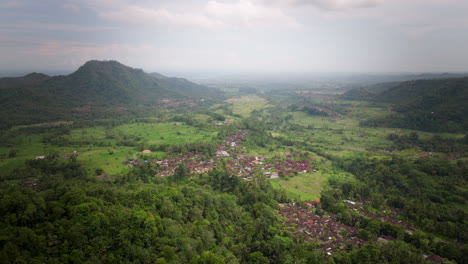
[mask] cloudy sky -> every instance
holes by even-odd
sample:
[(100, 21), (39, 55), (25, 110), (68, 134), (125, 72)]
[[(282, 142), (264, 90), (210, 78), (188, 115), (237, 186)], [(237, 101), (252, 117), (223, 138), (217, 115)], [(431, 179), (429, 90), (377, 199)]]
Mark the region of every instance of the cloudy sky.
[(33, 70), (37, 71), (74, 70), (88, 60), (93, 59), (105, 60), (114, 59), (132, 67), (161, 72), (265, 73), (348, 72), (425, 72), (468, 71), (468, 1), (464, 0), (152, 0), (1, 0), (0, 5), (0, 71)]

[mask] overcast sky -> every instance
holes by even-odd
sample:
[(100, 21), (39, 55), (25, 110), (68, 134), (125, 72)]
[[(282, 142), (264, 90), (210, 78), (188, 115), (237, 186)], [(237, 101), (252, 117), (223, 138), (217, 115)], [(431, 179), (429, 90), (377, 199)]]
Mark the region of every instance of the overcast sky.
[(129, 66), (152, 72), (272, 73), (287, 72), (447, 72), (468, 70), (468, 0), (209, 0), (40, 0), (0, 0), (0, 71), (25, 70), (45, 71), (64, 70), (74, 70), (89, 59), (117, 60)]

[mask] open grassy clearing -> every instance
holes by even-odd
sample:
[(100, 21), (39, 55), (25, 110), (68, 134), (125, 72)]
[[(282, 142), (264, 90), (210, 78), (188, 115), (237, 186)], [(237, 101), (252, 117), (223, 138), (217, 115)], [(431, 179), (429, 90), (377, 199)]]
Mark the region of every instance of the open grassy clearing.
[(288, 177), (273, 179), (269, 180), (274, 188), (278, 188), (284, 189), (288, 196), (292, 198), (298, 199), (303, 201), (308, 200), (312, 200), (316, 199), (320, 197), (320, 193), (325, 180), (325, 178), (323, 174), (319, 172), (315, 172), (313, 173), (306, 173), (297, 175), (292, 177)]
[(379, 128), (363, 128), (358, 126), (358, 121), (342, 117), (328, 117), (312, 116), (302, 112), (290, 112), (293, 118), (289, 121), (294, 124), (298, 124), (305, 127), (306, 130), (300, 131), (291, 131), (291, 133), (296, 139), (300, 139), (310, 144), (320, 145), (324, 147), (326, 151), (341, 156), (347, 155), (352, 152), (363, 152), (370, 148), (379, 148), (381, 149), (389, 147), (392, 143), (384, 137), (391, 132), (387, 130)]
[(81, 161), (84, 166), (93, 173), (98, 169), (102, 169), (105, 174), (115, 175), (127, 172), (129, 170), (128, 166), (122, 163), (130, 158), (134, 155), (134, 150), (129, 147), (122, 147), (120, 148), (98, 148), (83, 152), (78, 156), (78, 160)]
[(11, 128), (12, 131), (19, 130), (24, 128), (39, 127), (54, 127), (65, 126), (73, 124), (73, 122), (71, 121), (59, 121), (55, 122), (52, 122), (40, 123), (28, 125), (23, 125), (15, 126)]
[(106, 138), (106, 130), (104, 127), (100, 126), (96, 126), (96, 127), (83, 128), (75, 129), (71, 130), (69, 136), (68, 134), (67, 138), (74, 141), (77, 140), (101, 140)]
[[(2, 155), (2, 158), (0, 158), (0, 174), (7, 174), (14, 170), (15, 168), (24, 163), (24, 160), (29, 159), (33, 159), (37, 156), (47, 155), (48, 153), (57, 151), (57, 148), (53, 148), (41, 142), (42, 138), (42, 135), (19, 135), (9, 139), (12, 144), (14, 144), (14, 147), (0, 147), (0, 155)], [(8, 157), (11, 150), (15, 152), (15, 157)]]
[(112, 129), (112, 133), (117, 133), (118, 135), (130, 137), (140, 137), (145, 144), (175, 144), (197, 142), (211, 142), (213, 138), (218, 133), (211, 131), (207, 131), (178, 122), (173, 123), (167, 123), (149, 124), (143, 123), (122, 125)]
[(272, 187), (276, 189), (283, 189), (290, 198), (297, 199), (301, 201), (316, 200), (314, 199), (320, 198), (320, 194), (324, 186), (327, 181), (346, 182), (354, 181), (354, 175), (334, 169), (328, 165), (323, 164), (318, 166), (316, 172), (300, 174), (290, 177), (279, 178), (270, 180)]
[[(112, 128), (107, 128), (100, 126), (84, 128), (72, 129), (69, 135), (62, 136), (66, 142), (76, 143), (76, 145), (67, 145), (63, 147), (49, 144), (43, 143), (42, 138), (47, 134), (21, 135), (8, 139), (14, 147), (8, 148), (4, 147), (0, 148), (0, 170), (2, 174), (8, 174), (23, 163), (28, 159), (33, 159), (37, 156), (45, 156), (51, 153), (55, 152), (61, 157), (69, 155), (75, 151), (79, 152), (78, 160), (82, 162), (85, 167), (92, 172), (97, 169), (102, 169), (104, 173), (113, 175), (122, 173), (128, 170), (128, 167), (122, 163), (137, 154), (140, 155), (140, 149), (131, 147), (117, 146), (118, 142), (122, 140), (132, 139), (139, 143), (141, 147), (146, 148), (151, 145), (188, 143), (199, 142), (212, 142), (217, 133), (214, 131), (207, 131), (178, 122), (179, 123), (140, 123), (123, 125)], [(160, 158), (164, 154), (162, 153), (152, 153), (147, 157), (152, 158)], [(16, 157), (7, 157), (12, 149), (16, 152)]]
[[(357, 118), (362, 112), (363, 116), (378, 115), (384, 115), (385, 109), (374, 107), (363, 106), (356, 102), (354, 112), (345, 116), (339, 117), (329, 117), (315, 116), (302, 112), (287, 112), (293, 117), (289, 121), (290, 123), (303, 126), (306, 130), (298, 131), (288, 131), (293, 138), (303, 140), (321, 147), (321, 150), (333, 155), (340, 156), (352, 156), (359, 152), (368, 153), (369, 149), (378, 150), (382, 151), (372, 151), (373, 156), (380, 159), (389, 159), (391, 154), (384, 150), (394, 146), (392, 142), (385, 138), (390, 134), (404, 134), (408, 135), (412, 132), (416, 132), (422, 139), (429, 139), (436, 135), (444, 137), (462, 138), (464, 134), (437, 133), (423, 132), (409, 129), (387, 128), (359, 127), (359, 123), (360, 119)], [(417, 157), (426, 153), (421, 150), (406, 150), (400, 153), (395, 153), (400, 157)]]
[(244, 117), (249, 117), (252, 111), (266, 108), (271, 106), (266, 99), (260, 97), (255, 95), (247, 95), (249, 96), (245, 96), (229, 99), (225, 101), (230, 104), (232, 109), (233, 113), (236, 114), (240, 115)]

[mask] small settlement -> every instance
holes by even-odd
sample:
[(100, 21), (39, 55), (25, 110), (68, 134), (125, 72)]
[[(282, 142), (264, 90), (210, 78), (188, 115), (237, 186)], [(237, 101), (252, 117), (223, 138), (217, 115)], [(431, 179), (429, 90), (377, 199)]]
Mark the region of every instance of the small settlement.
[[(331, 255), (338, 250), (350, 250), (365, 245), (367, 241), (360, 239), (357, 235), (359, 228), (346, 225), (339, 223), (335, 214), (331, 214), (327, 216), (321, 216), (316, 214), (312, 209), (321, 201), (318, 200), (307, 203), (307, 208), (303, 208), (294, 203), (286, 204), (280, 204), (281, 208), (279, 212), (286, 220), (285, 224), (295, 236), (303, 237), (304, 241), (316, 241), (323, 250), (329, 255)], [(362, 206), (365, 201), (356, 202), (345, 199), (349, 209), (358, 211), (373, 220), (377, 220), (394, 224), (401, 226), (408, 232), (412, 232), (416, 229), (407, 223), (397, 218), (399, 210), (394, 208), (390, 210), (389, 214), (376, 214), (365, 210)], [(390, 240), (394, 240), (396, 238), (384, 235), (375, 240), (381, 243), (385, 243)]]
[[(217, 147), (215, 157), (207, 157), (202, 154), (187, 153), (170, 159), (154, 160), (150, 160), (151, 163), (158, 163), (160, 170), (156, 176), (161, 177), (172, 176), (180, 163), (184, 163), (189, 170), (191, 174), (202, 174), (211, 171), (214, 167), (218, 166), (221, 159), (227, 160), (227, 172), (231, 175), (237, 175), (247, 180), (251, 179), (255, 172), (260, 172), (268, 178), (275, 178), (282, 177), (294, 174), (312, 172), (312, 164), (306, 159), (297, 160), (291, 153), (286, 152), (283, 157), (273, 157), (273, 158), (253, 156), (246, 156), (242, 149), (243, 143), (250, 131), (246, 130), (241, 130), (234, 134), (226, 137), (221, 145)], [(135, 160), (123, 162), (127, 165), (139, 166), (140, 162)], [(150, 153), (150, 150), (144, 150), (143, 153)]]

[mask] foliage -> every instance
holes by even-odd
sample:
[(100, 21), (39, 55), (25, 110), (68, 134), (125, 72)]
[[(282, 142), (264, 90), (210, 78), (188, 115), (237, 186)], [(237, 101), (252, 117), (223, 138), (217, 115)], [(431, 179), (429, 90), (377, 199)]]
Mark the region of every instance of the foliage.
[(362, 122), (361, 125), (372, 126), (402, 127), (426, 131), (437, 132), (464, 132), (468, 131), (468, 121), (466, 117), (468, 110), (468, 106), (466, 102), (468, 99), (468, 77), (461, 78), (434, 80), (420, 80), (404, 82), (399, 85), (374, 96), (372, 100), (393, 103), (394, 114), (388, 117), (381, 119), (373, 119)]
[[(468, 165), (462, 162), (454, 164), (447, 161), (428, 158), (415, 161), (403, 160), (395, 158), (387, 161), (357, 158), (355, 159), (341, 159), (335, 161), (336, 165), (356, 175), (358, 181), (351, 183), (344, 183), (334, 182), (331, 189), (322, 194), (323, 209), (342, 214), (346, 213), (352, 215), (343, 221), (354, 225), (358, 222), (366, 229), (358, 234), (363, 238), (368, 238), (376, 235), (385, 234), (401, 238), (423, 250), (432, 252), (461, 263), (467, 260), (462, 258), (466, 249), (457, 245), (452, 248), (454, 254), (448, 254), (440, 247), (446, 243), (451, 244), (468, 240), (466, 211), (462, 209), (466, 202), (466, 193)], [(345, 199), (371, 201), (370, 206), (378, 210), (382, 210), (389, 207), (399, 208), (402, 214), (415, 225), (428, 233), (416, 233), (411, 236), (407, 236), (390, 225), (369, 227), (371, 223), (349, 210), (339, 209), (336, 204)], [(446, 238), (449, 242), (439, 243), (433, 234)]]
[(43, 160), (30, 160), (25, 173), (33, 173), (38, 177), (36, 189), (2, 184), (0, 212), (3, 216), (0, 227), (1, 241), (0, 260), (7, 263), (22, 263), (45, 262), (52, 263), (73, 262), (114, 263), (118, 262), (133, 263), (233, 263), (259, 263), (301, 261), (315, 260), (315, 264), (323, 259), (319, 252), (309, 253), (298, 250), (306, 246), (297, 243), (290, 234), (283, 231), (273, 206), (286, 199), (282, 192), (273, 190), (266, 181), (257, 185), (247, 184), (238, 178), (229, 176), (222, 170), (216, 170), (201, 178), (190, 180), (185, 175), (186, 169), (182, 164), (177, 171), (177, 182), (153, 178), (154, 172), (149, 168), (140, 168), (113, 183), (93, 180), (75, 172), (82, 170), (75, 160), (65, 162), (51, 157)]
[(184, 79), (164, 77), (157, 78), (153, 75), (148, 74), (139, 69), (130, 68), (116, 61), (89, 61), (72, 74), (65, 76), (48, 77), (37, 74), (28, 75), (18, 78), (6, 78), (0, 79), (0, 87), (2, 91), (0, 95), (0, 129), (10, 127), (14, 125), (38, 123), (60, 120), (68, 120), (72, 117), (90, 120), (89, 116), (114, 117), (130, 115), (136, 117), (139, 113), (127, 111), (129, 108), (133, 109), (139, 106), (150, 106), (159, 104), (163, 98), (183, 99), (192, 98), (201, 98), (206, 99), (220, 97), (221, 91), (192, 83)]

